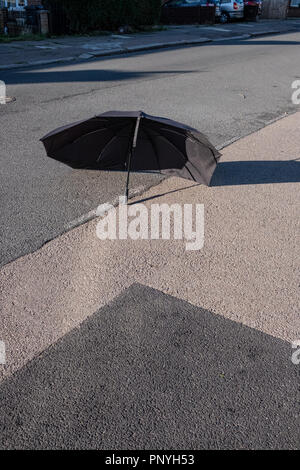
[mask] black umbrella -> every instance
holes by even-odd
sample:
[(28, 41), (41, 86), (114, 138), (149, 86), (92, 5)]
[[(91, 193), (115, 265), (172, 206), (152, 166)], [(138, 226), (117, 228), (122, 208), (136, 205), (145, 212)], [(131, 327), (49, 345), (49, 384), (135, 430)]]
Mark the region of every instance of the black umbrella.
[(217, 164), (220, 154), (202, 133), (186, 125), (164, 118), (151, 116), (140, 111), (132, 112), (113, 111), (98, 115), (87, 120), (74, 123), (54, 130), (41, 139), (45, 147), (48, 156), (75, 168), (99, 170), (127, 170), (127, 176), (125, 197), (127, 203), (130, 171), (158, 171), (163, 174), (170, 175), (175, 175), (208, 185)]

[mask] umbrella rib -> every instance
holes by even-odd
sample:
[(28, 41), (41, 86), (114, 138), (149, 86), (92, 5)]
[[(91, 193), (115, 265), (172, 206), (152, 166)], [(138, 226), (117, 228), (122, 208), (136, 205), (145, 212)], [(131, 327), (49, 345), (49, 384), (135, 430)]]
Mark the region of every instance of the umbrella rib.
[[(218, 160), (215, 155), (215, 151), (213, 146), (206, 138), (207, 142), (204, 142), (202, 141), (198, 138), (192, 134), (192, 135), (189, 136), (190, 138), (203, 145), (206, 145), (207, 147), (211, 152), (213, 156), (216, 163), (218, 163)], [(218, 150), (217, 153), (219, 153)]]
[[(186, 164), (185, 167), (195, 182), (197, 181), (187, 166)], [(193, 166), (194, 166), (189, 160), (188, 162)]]
[(142, 129), (144, 130), (148, 137), (152, 147), (154, 151), (155, 156), (156, 156), (158, 168), (160, 173), (161, 173), (161, 170), (159, 162), (158, 153), (156, 147), (156, 146), (152, 137), (148, 130), (146, 128)]
[[(105, 145), (102, 149), (96, 161), (99, 162), (99, 161), (101, 157), (101, 156), (106, 149), (112, 142), (114, 139), (118, 137), (118, 133), (114, 135), (111, 138)], [(123, 128), (123, 127), (117, 131), (120, 132)], [(111, 129), (110, 127), (109, 129)]]
[[(192, 140), (196, 141), (196, 142), (206, 146), (211, 152), (216, 163), (218, 163), (218, 160), (215, 154), (214, 148), (213, 147), (211, 143), (206, 138), (207, 142), (203, 141), (197, 137), (196, 137), (191, 131), (186, 134), (185, 134), (187, 138), (189, 138)], [(170, 132), (181, 136), (184, 135), (176, 130), (164, 128), (167, 132)], [(164, 138), (164, 136), (160, 136), (163, 138)], [(172, 144), (172, 142), (168, 141), (169, 142)], [(179, 151), (182, 153), (180, 150)]]
[(181, 154), (184, 159), (185, 163), (188, 159), (187, 158), (178, 147), (177, 147), (169, 140), (165, 137), (161, 135), (158, 135), (158, 137), (162, 139), (172, 146), (175, 150)]
[(165, 140), (178, 152), (182, 155), (185, 161), (184, 166), (187, 170), (191, 176), (194, 181), (196, 181), (195, 177), (193, 175), (189, 169), (186, 165), (187, 160), (192, 166), (192, 164), (184, 155), (181, 150), (177, 148), (174, 144), (163, 136), (160, 135), (159, 137)]
[[(170, 129), (166, 127), (161, 127), (160, 126), (159, 131), (163, 130), (167, 132), (173, 133), (181, 137), (186, 136), (186, 133), (182, 132), (177, 131), (179, 130)], [(153, 129), (154, 131), (158, 132), (154, 125), (150, 125), (149, 128)]]
[(81, 139), (85, 137), (98, 132), (105, 131), (108, 129), (104, 128), (103, 129), (99, 129), (89, 132), (78, 137), (74, 140), (73, 139), (72, 144), (77, 142)]
[(194, 129), (186, 129), (187, 132), (185, 133), (180, 132), (177, 130), (164, 127), (163, 129), (168, 132), (173, 133), (182, 137), (184, 135), (186, 135), (186, 137), (191, 139), (199, 143), (207, 146), (212, 153), (214, 158), (215, 162), (218, 163), (218, 160), (215, 155), (215, 152), (212, 145), (208, 140), (206, 137), (204, 141), (203, 141), (194, 135), (193, 131), (197, 131)]
[(97, 163), (99, 163), (99, 159), (100, 160), (103, 153), (106, 149), (112, 142), (113, 140), (117, 138), (117, 135), (115, 135), (110, 138), (110, 139), (105, 145), (102, 149), (99, 155), (96, 160)]

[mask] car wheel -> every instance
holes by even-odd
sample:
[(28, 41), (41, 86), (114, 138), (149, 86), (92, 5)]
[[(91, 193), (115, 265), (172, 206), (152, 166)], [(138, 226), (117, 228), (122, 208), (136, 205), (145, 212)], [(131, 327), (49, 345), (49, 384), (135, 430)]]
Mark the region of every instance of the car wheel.
[(222, 11), (220, 18), (220, 23), (223, 24), (227, 23), (229, 21), (229, 17), (227, 13), (223, 12)]

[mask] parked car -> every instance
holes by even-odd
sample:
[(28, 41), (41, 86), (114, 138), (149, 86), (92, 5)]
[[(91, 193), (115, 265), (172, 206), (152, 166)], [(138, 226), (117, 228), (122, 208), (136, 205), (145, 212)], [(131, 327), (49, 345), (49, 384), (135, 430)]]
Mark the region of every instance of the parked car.
[(220, 0), (212, 0), (209, 2), (207, 2), (215, 5), (215, 17), (218, 22), (220, 19), (221, 14), (220, 5)]
[(220, 21), (221, 23), (225, 23), (232, 19), (239, 19), (244, 17), (244, 1), (242, 0), (220, 0)]
[(162, 6), (161, 21), (164, 23), (184, 24), (203, 23), (214, 23), (215, 19), (215, 10), (217, 10), (216, 4), (220, 1), (218, 0), (169, 0)]
[(252, 19), (252, 20), (257, 18), (257, 16), (261, 15), (262, 11), (262, 1), (260, 0), (244, 0), (244, 15), (245, 19)]
[(262, 12), (262, 0), (244, 0), (244, 4), (246, 5), (253, 6), (257, 6), (258, 8), (258, 14), (261, 14)]

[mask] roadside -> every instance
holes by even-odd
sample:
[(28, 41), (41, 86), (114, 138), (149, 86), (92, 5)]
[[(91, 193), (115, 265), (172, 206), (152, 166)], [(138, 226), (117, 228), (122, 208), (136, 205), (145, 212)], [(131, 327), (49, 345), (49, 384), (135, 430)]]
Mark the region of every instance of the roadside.
[(186, 449), (211, 448), (297, 448), (297, 368), (291, 361), (291, 342), (299, 337), (300, 326), (297, 304), (296, 264), (300, 254), (295, 237), (298, 212), (297, 191), (300, 141), (299, 124), (300, 114), (296, 113), (238, 141), (223, 149), (223, 155), (210, 188), (177, 178), (165, 180), (131, 202), (143, 201), (148, 210), (154, 203), (205, 204), (205, 243), (201, 251), (185, 251), (185, 240), (99, 240), (96, 236), (96, 220), (86, 223), (50, 242), (42, 248), (1, 268), (0, 332), (7, 349), (7, 364), (0, 369), (2, 383), (0, 388), (2, 433), (1, 448), (98, 448), (167, 448), (173, 444)]
[[(2, 71), (1, 78), (7, 85), (8, 96), (16, 97), (16, 101), (6, 106), (1, 106), (3, 147), (6, 151), (1, 153), (2, 175), (1, 182), (2, 194), (0, 266), (37, 249), (64, 232), (90, 218), (95, 208), (101, 203), (113, 200), (124, 191), (124, 174), (86, 171), (75, 171), (46, 157), (39, 139), (50, 130), (62, 125), (113, 109), (141, 109), (153, 115), (169, 116), (204, 132), (216, 146), (222, 146), (226, 143), (262, 128), (273, 120), (288, 113), (294, 113), (297, 109), (291, 100), (291, 82), (296, 79), (299, 73), (297, 58), (300, 33), (281, 35), (246, 40), (209, 43), (206, 47), (188, 47), (157, 50), (136, 54), (127, 54), (56, 66)], [(157, 182), (158, 175), (134, 174), (131, 180), (131, 190), (143, 191)]]
[(300, 31), (300, 19), (295, 19), (285, 20), (260, 20), (256, 22), (249, 22), (231, 23), (224, 25), (198, 25), (168, 26), (165, 30), (147, 33), (129, 34), (115, 34), (100, 36), (74, 36), (49, 39), (38, 41), (23, 41), (7, 43), (0, 43), (0, 70), (23, 67), (81, 60), (85, 60), (108, 55), (118, 54), (158, 48), (206, 43), (206, 42), (254, 37), (260, 35), (293, 32)]
[(203, 203), (205, 208), (205, 247), (199, 251), (186, 251), (184, 240), (128, 240), (100, 241), (96, 236), (97, 219), (84, 224), (51, 241), (42, 248), (3, 267), (0, 272), (1, 295), (0, 308), (1, 312), (0, 331), (8, 349), (8, 364), (0, 371), (3, 380), (42, 351), (134, 283), (141, 283), (278, 338), (292, 342), (299, 334), (299, 317), (296, 302), (297, 290), (296, 279), (297, 245), (295, 237), (298, 210), (297, 203), (297, 190), (300, 141), (299, 124), (300, 113), (296, 113), (278, 121), (224, 148), (222, 158), (210, 187), (194, 185), (189, 181), (173, 177), (163, 181), (132, 201), (143, 200), (148, 208), (154, 203)]

